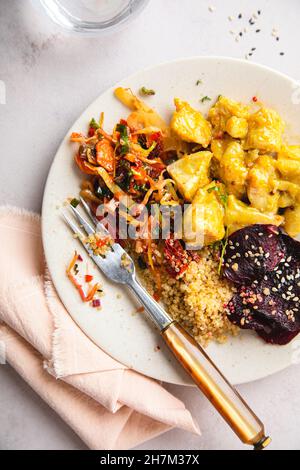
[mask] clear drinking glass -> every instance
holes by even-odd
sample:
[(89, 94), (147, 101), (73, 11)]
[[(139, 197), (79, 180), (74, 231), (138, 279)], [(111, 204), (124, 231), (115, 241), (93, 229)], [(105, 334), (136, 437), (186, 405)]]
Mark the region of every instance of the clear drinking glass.
[(118, 28), (130, 19), (135, 17), (145, 7), (149, 0), (32, 0), (34, 4), (42, 8), (53, 21), (65, 30), (69, 32), (73, 32), (85, 34), (94, 34)]

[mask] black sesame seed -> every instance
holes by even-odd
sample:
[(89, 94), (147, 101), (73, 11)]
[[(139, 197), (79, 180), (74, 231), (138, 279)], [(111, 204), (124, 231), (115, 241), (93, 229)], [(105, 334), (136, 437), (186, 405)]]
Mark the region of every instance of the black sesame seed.
[(242, 31), (241, 33), (240, 31), (239, 36), (241, 36), (242, 38), (243, 34)]
[(239, 20), (240, 19), (242, 18), (242, 14), (240, 13), (238, 16)]
[(256, 32), (257, 33), (261, 32), (261, 30), (259, 29), (257, 29)]
[(284, 52), (280, 52), (280, 55), (283, 56), (286, 54)]
[(257, 14), (260, 15), (261, 15), (261, 10), (258, 10)]

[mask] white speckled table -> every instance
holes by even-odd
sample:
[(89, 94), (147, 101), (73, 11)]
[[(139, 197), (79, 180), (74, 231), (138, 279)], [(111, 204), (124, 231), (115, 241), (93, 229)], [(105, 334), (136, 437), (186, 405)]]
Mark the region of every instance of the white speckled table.
[[(52, 159), (61, 140), (71, 124), (86, 106), (105, 89), (127, 75), (146, 66), (180, 57), (200, 55), (223, 55), (243, 58), (255, 47), (254, 55), (248, 59), (273, 67), (300, 80), (300, 65), (297, 47), (300, 41), (299, 17), (300, 13), (299, 0), (191, 0), (152, 0), (141, 16), (124, 30), (111, 36), (94, 38), (70, 37), (60, 33), (49, 20), (38, 15), (28, 0), (0, 0), (0, 81), (6, 85), (6, 105), (0, 103), (0, 125), (1, 147), (0, 170), (0, 203), (12, 204), (40, 211), (43, 189)], [(72, 432), (6, 364), (0, 367), (0, 449), (85, 449), (84, 445)], [(264, 421), (273, 439), (272, 449), (300, 449), (300, 403), (299, 398), (300, 366), (293, 366), (288, 370), (267, 379), (239, 387), (242, 393)], [(197, 418), (203, 433), (201, 439), (177, 430), (170, 431), (138, 448), (147, 449), (241, 449), (241, 445), (212, 408), (196, 390), (171, 386), (170, 390), (185, 402)], [(249, 16), (260, 8), (262, 12), (254, 28), (248, 24)], [(273, 27), (278, 30), (279, 42), (271, 35)], [(238, 42), (230, 30), (243, 33)], [(214, 12), (209, 11), (209, 5), (216, 7)], [(233, 22), (228, 19), (231, 14), (236, 18)], [(240, 12), (244, 16), (240, 19), (236, 19)]]

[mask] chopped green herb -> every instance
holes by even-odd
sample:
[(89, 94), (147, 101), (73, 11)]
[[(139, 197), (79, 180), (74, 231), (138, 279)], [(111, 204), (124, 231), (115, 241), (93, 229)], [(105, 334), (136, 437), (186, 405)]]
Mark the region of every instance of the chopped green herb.
[(215, 241), (217, 242), (213, 242), (210, 246), (211, 248), (214, 252), (219, 251), (221, 242), (219, 241)]
[(228, 194), (225, 193), (225, 194), (220, 195), (220, 199), (223, 205), (226, 207), (228, 203)]
[(79, 273), (78, 264), (75, 264), (74, 267), (74, 271), (76, 275)]
[(123, 144), (125, 145), (121, 145), (120, 148), (121, 151), (120, 152), (122, 156), (126, 155), (129, 151), (129, 145), (127, 144)]
[(209, 188), (208, 191), (210, 193), (214, 191), (216, 191), (220, 200), (224, 206), (225, 207), (227, 206), (228, 200), (228, 195), (226, 191), (223, 192), (221, 188), (221, 187), (216, 185), (216, 186)]
[(155, 90), (151, 89), (149, 89), (144, 86), (140, 90), (140, 94), (146, 96), (151, 96), (156, 94)]
[(92, 120), (90, 122), (90, 127), (96, 130), (100, 128), (100, 126), (93, 117)]
[(74, 198), (73, 198), (70, 203), (72, 207), (73, 206), (75, 208), (79, 205), (80, 201), (78, 199)]
[(221, 251), (219, 264), (218, 269), (218, 273), (220, 276), (223, 265), (224, 258), (226, 250), (228, 243), (228, 228), (227, 226), (225, 236), (223, 240), (221, 242), (222, 249)]
[(127, 126), (123, 124), (118, 124), (116, 127), (117, 132), (121, 133), (120, 134), (120, 144), (121, 154), (122, 156), (127, 154), (129, 151), (129, 138), (127, 128)]
[(199, 78), (196, 82), (196, 86), (198, 86), (202, 84), (204, 82), (200, 79)]
[(202, 103), (204, 103), (208, 101), (211, 101), (211, 98), (208, 96), (204, 96), (201, 100)]

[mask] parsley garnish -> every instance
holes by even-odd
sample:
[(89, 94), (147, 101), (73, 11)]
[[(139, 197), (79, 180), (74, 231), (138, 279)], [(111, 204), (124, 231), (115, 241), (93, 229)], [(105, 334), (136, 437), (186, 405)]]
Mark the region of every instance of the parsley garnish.
[(228, 201), (228, 195), (226, 191), (222, 191), (221, 187), (216, 185), (208, 189), (208, 192), (211, 193), (211, 192), (216, 191), (221, 202), (226, 208)]
[(209, 96), (205, 96), (200, 100), (203, 104), (204, 103), (207, 101), (211, 101), (211, 98)]
[(120, 134), (120, 146), (121, 152), (120, 152), (122, 156), (127, 154), (129, 151), (129, 139), (127, 127), (125, 124), (117, 124), (116, 129)]
[(199, 78), (196, 82), (196, 86), (198, 86), (204, 82), (200, 79)]
[(92, 128), (96, 130), (100, 128), (100, 126), (93, 117), (92, 120), (90, 122), (90, 128)]
[(146, 96), (151, 96), (156, 94), (155, 90), (146, 88), (144, 85), (140, 90), (140, 94)]
[(78, 199), (74, 198), (73, 198), (70, 203), (72, 207), (73, 206), (75, 208), (77, 207), (80, 202)]

